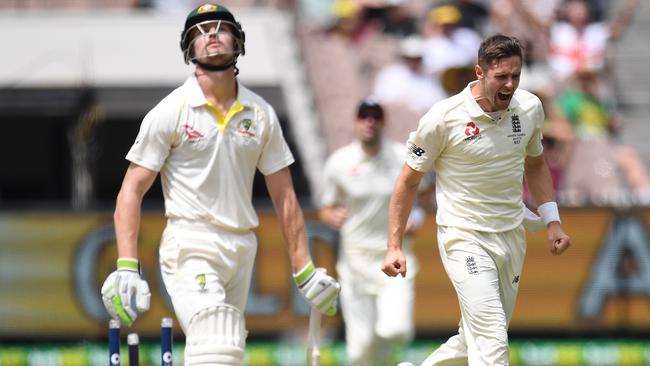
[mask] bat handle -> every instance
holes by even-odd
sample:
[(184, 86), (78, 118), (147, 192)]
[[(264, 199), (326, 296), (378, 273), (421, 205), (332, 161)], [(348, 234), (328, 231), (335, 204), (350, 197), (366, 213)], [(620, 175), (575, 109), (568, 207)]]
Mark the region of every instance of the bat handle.
[[(309, 366), (320, 366), (320, 351), (319, 347), (321, 339), (321, 318), (322, 316), (320, 312), (316, 307), (312, 307), (310, 313), (309, 322), (308, 345), (308, 352), (307, 357)], [(318, 268), (319, 271), (326, 272), (326, 268)]]

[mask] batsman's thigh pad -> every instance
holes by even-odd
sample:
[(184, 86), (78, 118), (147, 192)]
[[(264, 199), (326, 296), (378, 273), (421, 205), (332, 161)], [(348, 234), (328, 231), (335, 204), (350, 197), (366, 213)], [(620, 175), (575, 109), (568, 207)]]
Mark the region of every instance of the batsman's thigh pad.
[(233, 306), (226, 304), (222, 304), (201, 310), (190, 321), (186, 336), (185, 361), (186, 366), (212, 365), (229, 366), (243, 366), (245, 350), (245, 341), (247, 333), (243, 316), (239, 310)]

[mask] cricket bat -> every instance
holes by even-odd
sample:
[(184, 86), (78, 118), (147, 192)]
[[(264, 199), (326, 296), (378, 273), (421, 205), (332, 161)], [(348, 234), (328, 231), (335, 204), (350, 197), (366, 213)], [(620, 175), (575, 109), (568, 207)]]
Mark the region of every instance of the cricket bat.
[[(320, 353), (321, 323), (321, 314), (316, 307), (312, 307), (311, 310), (309, 320), (309, 325), (307, 341), (307, 366), (320, 366)], [(326, 270), (323, 268), (318, 268), (317, 270), (325, 272)]]

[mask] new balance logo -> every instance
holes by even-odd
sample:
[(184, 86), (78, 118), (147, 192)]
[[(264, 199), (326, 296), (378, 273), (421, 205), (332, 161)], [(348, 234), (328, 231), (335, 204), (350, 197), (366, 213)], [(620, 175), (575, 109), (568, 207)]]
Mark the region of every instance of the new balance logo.
[(426, 152), (423, 149), (413, 144), (412, 143), (409, 147), (409, 151), (413, 153), (415, 155), (419, 157), (420, 157)]

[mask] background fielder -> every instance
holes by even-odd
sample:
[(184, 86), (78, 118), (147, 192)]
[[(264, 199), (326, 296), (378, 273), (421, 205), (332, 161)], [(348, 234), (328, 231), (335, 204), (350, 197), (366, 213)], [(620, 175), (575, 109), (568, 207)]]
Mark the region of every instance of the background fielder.
[[(404, 163), (404, 145), (381, 138), (385, 123), (383, 107), (372, 99), (365, 99), (359, 104), (354, 125), (356, 140), (334, 152), (326, 162), (324, 176), (322, 201), (319, 216), (322, 221), (335, 229), (340, 230), (341, 244), (338, 255), (337, 272), (342, 285), (341, 296), (341, 306), (345, 323), (346, 347), (350, 364), (357, 366), (374, 366), (385, 365), (393, 347), (410, 341), (414, 335), (413, 309), (415, 298), (414, 282), (417, 271), (417, 263), (410, 246), (410, 240), (405, 244), (404, 251), (412, 268), (404, 282), (384, 276), (380, 270), (385, 252), (385, 244), (387, 239), (388, 207), (394, 183)], [(413, 234), (423, 221), (424, 211), (418, 207), (408, 224), (407, 235)]]
[(196, 66), (194, 74), (150, 111), (143, 121), (138, 136), (126, 158), (131, 161), (117, 199), (115, 222), (119, 258), (116, 271), (109, 276), (102, 289), (105, 305), (112, 315), (129, 325), (148, 307), (148, 286), (140, 277), (137, 256), (137, 240), (142, 198), (160, 171), (168, 221), (160, 244), (160, 263), (166, 288), (172, 300), (177, 318), (186, 336), (185, 365), (243, 365), (246, 333), (243, 314), (247, 299), (257, 246), (257, 242), (252, 229), (259, 225), (252, 203), (252, 185), (256, 168), (263, 174), (279, 220), (297, 285), (309, 301), (324, 314), (335, 314), (339, 285), (333, 278), (315, 269), (307, 247), (302, 212), (297, 202), (288, 166), (295, 161), (285, 141), (275, 112), (269, 104), (237, 81), (236, 59), (245, 53), (245, 33), (230, 11), (216, 4), (204, 4), (189, 12), (181, 37), (181, 47), (186, 63), (193, 62)]
[(522, 182), (525, 175), (531, 194), (540, 205), (538, 211), (546, 226), (551, 254), (560, 254), (570, 246), (570, 239), (562, 230), (549, 171), (542, 155), (541, 130), (544, 117), (541, 102), (531, 93), (517, 89), (522, 65), (522, 50), (518, 39), (496, 34), (481, 43), (475, 72), (478, 80), (472, 82), (460, 93), (438, 103), (421, 119), (417, 130), (410, 135), (407, 162), (396, 184), (390, 209), (388, 249), (383, 267), (388, 276), (406, 275), (407, 260), (402, 252), (402, 233), (420, 179), (429, 169), (435, 168), (438, 235), (439, 250), (444, 267), (457, 293), (461, 311), (459, 334), (451, 338), (426, 359), (422, 365), (463, 364), (492, 366), (509, 364), (507, 328), (513, 311), (526, 249), (523, 222)]

